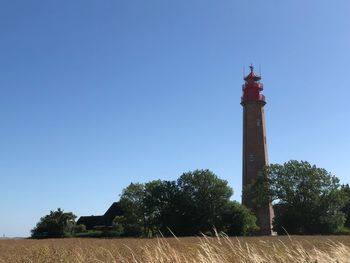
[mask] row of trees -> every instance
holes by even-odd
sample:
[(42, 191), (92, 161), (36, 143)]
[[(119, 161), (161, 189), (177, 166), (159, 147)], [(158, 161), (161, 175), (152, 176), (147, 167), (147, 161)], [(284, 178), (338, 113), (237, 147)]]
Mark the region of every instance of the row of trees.
[[(176, 181), (166, 181), (156, 180), (144, 184), (132, 183), (123, 190), (119, 203), (123, 212), (122, 216), (116, 216), (113, 221), (114, 225), (112, 229), (97, 236), (121, 236), (150, 237), (158, 234), (167, 235), (175, 234), (181, 236), (197, 235), (202, 233), (211, 234), (215, 231), (222, 231), (229, 235), (246, 235), (253, 234), (258, 228), (256, 224), (256, 218), (248, 209), (237, 202), (229, 200), (233, 192), (226, 181), (219, 178), (212, 172), (208, 170), (198, 170), (182, 174)], [(68, 237), (84, 231), (84, 225), (74, 225), (75, 214), (66, 213), (59, 209), (41, 218), (32, 232), (32, 238)], [(97, 233), (88, 233), (88, 236), (96, 236)]]
[[(220, 179), (212, 172), (208, 170), (197, 170), (183, 174), (175, 181), (166, 181), (156, 180), (144, 184), (132, 183), (124, 189), (120, 199), (120, 205), (123, 211), (122, 216), (117, 216), (114, 220), (113, 232), (118, 236), (140, 236), (149, 237), (160, 233), (167, 235), (175, 234), (180, 236), (212, 233), (215, 227), (218, 232), (222, 231), (229, 235), (252, 235), (257, 229), (255, 216), (245, 207), (234, 201), (230, 201), (233, 191), (228, 185), (227, 181)], [(272, 164), (260, 173), (256, 181), (244, 190), (258, 206), (272, 200), (275, 211), (274, 230), (281, 234), (315, 234), (348, 233), (350, 226), (350, 185), (340, 185), (339, 179), (325, 170), (303, 161), (290, 161), (282, 165)], [(75, 233), (84, 231), (84, 226), (75, 226), (75, 215), (58, 209), (43, 217), (32, 231), (32, 237), (37, 238), (71, 236)]]
[(122, 236), (153, 236), (160, 232), (168, 236), (172, 230), (176, 235), (196, 235), (200, 233), (207, 233), (212, 232), (214, 227), (219, 231), (223, 231), (229, 235), (245, 235), (253, 233), (257, 229), (255, 216), (246, 208), (238, 203), (229, 199), (233, 193), (232, 189), (228, 186), (227, 181), (218, 178), (215, 174), (208, 170), (198, 170), (182, 174), (176, 181), (163, 181), (159, 180), (153, 181), (143, 184), (130, 184), (123, 192), (120, 199), (120, 203), (124, 212), (123, 216), (116, 217), (114, 221), (116, 228)]

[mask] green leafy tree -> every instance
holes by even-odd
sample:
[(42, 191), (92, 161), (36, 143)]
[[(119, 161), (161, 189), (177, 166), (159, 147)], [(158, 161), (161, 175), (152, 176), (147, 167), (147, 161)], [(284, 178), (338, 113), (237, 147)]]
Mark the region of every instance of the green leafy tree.
[(180, 193), (180, 207), (179, 212), (181, 212), (181, 216), (178, 222), (176, 229), (180, 234), (189, 235), (199, 234), (201, 232), (205, 233), (212, 230), (214, 226), (220, 225), (220, 214), (224, 211), (225, 207), (234, 191), (228, 186), (227, 181), (220, 179), (212, 172), (208, 170), (196, 170), (182, 174), (177, 181), (177, 186)]
[(346, 226), (349, 230), (350, 228), (350, 189), (349, 184), (348, 184), (341, 186), (341, 189), (346, 198), (345, 204), (342, 210), (342, 211), (345, 215), (346, 219), (345, 224), (345, 228)]
[(228, 185), (226, 181), (219, 178), (212, 172), (208, 170), (197, 170), (182, 174), (177, 181), (165, 181), (157, 180), (142, 184), (131, 184), (124, 189), (120, 199), (120, 203), (124, 212), (123, 216), (114, 218), (114, 226), (122, 236), (143, 236), (147, 237), (154, 236), (160, 232), (164, 235), (170, 235), (173, 233), (180, 236), (193, 235), (212, 232), (214, 228), (220, 231), (227, 231), (231, 235), (245, 235), (250, 233), (256, 229), (255, 216), (251, 214), (249, 210), (235, 202), (230, 201), (233, 191)]
[(176, 187), (175, 182), (167, 181), (155, 180), (144, 184), (131, 184), (124, 190), (120, 200), (121, 205), (124, 211), (123, 220), (118, 224), (123, 227), (124, 235), (129, 236), (137, 236), (141, 235), (147, 237), (153, 236), (160, 231), (163, 231), (168, 223), (168, 219), (172, 216), (172, 212), (175, 204), (173, 198), (176, 194)]
[(270, 200), (274, 202), (275, 213), (274, 228), (278, 233), (282, 234), (286, 231), (291, 234), (300, 234), (333, 233), (343, 226), (345, 219), (344, 215), (341, 210), (345, 203), (345, 199), (344, 194), (340, 190), (339, 179), (328, 172), (324, 169), (312, 165), (305, 161), (298, 161), (292, 160), (282, 165), (274, 164), (267, 167), (264, 171), (260, 173), (256, 181), (251, 186), (246, 189), (247, 193), (258, 205), (265, 203)]
[(178, 189), (175, 181), (167, 181), (155, 180), (145, 184), (145, 191), (144, 206), (147, 214), (148, 222), (147, 233), (144, 233), (148, 236), (153, 236), (160, 232), (165, 233), (167, 232), (169, 226), (173, 225), (174, 220), (176, 220), (176, 211), (178, 211)]
[(116, 216), (113, 220), (113, 231), (119, 236), (124, 236), (125, 234), (125, 230), (124, 230), (127, 223), (126, 218), (123, 216)]
[(136, 183), (131, 183), (128, 187), (124, 189), (120, 199), (120, 203), (122, 208), (124, 212), (123, 218), (124, 220), (122, 224), (125, 237), (126, 236), (139, 236), (145, 233), (145, 229), (147, 228), (147, 221), (148, 219), (144, 205), (145, 192), (145, 188), (144, 184)]
[(249, 209), (235, 201), (228, 201), (223, 211), (220, 216), (221, 218), (221, 222), (218, 229), (223, 232), (230, 236), (237, 236), (250, 235), (255, 233), (258, 229), (256, 222), (256, 218), (252, 212)]
[(37, 223), (36, 227), (31, 230), (31, 234), (32, 238), (59, 238), (68, 236), (72, 234), (74, 230), (75, 220), (76, 216), (70, 212), (65, 212), (58, 207), (57, 211), (49, 211), (51, 213), (41, 218), (39, 222)]

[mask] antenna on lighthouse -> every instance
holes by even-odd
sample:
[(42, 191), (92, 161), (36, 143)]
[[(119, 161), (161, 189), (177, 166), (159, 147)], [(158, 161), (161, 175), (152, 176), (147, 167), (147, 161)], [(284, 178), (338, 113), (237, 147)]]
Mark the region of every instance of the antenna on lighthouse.
[(259, 64), (259, 76), (261, 76), (261, 64)]

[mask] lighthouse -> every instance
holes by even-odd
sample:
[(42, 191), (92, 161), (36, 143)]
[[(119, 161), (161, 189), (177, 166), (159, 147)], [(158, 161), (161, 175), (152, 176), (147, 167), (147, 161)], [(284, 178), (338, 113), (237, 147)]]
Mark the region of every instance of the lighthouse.
[[(250, 73), (244, 77), (244, 83), (242, 87), (243, 95), (241, 98), (241, 104), (243, 107), (243, 168), (242, 179), (243, 189), (253, 182), (256, 178), (259, 172), (263, 170), (268, 164), (268, 160), (266, 134), (264, 108), (266, 103), (265, 96), (261, 93), (263, 89), (263, 85), (260, 81), (262, 77), (255, 73), (252, 64), (250, 67)], [(243, 190), (242, 200), (242, 204), (249, 208), (254, 213), (257, 218), (257, 225), (260, 227), (259, 234), (264, 235), (272, 235), (272, 220), (274, 215), (271, 203), (268, 203), (257, 206), (247, 197)]]

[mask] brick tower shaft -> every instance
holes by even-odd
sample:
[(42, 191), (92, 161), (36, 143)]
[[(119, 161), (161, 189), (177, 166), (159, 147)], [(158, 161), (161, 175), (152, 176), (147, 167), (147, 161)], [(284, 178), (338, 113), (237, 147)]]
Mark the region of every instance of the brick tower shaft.
[[(264, 113), (265, 97), (260, 93), (263, 89), (263, 85), (260, 81), (261, 77), (255, 74), (252, 65), (251, 68), (251, 73), (244, 78), (245, 82), (243, 86), (243, 94), (241, 104), (243, 107), (243, 181), (242, 179), (243, 189), (254, 181), (259, 173), (264, 167), (268, 165), (267, 145), (266, 141), (265, 118)], [(268, 203), (258, 207), (243, 193), (242, 198), (242, 203), (252, 211), (257, 216), (257, 223), (260, 229), (259, 234), (264, 235), (272, 235), (272, 227), (273, 211), (271, 203)]]

